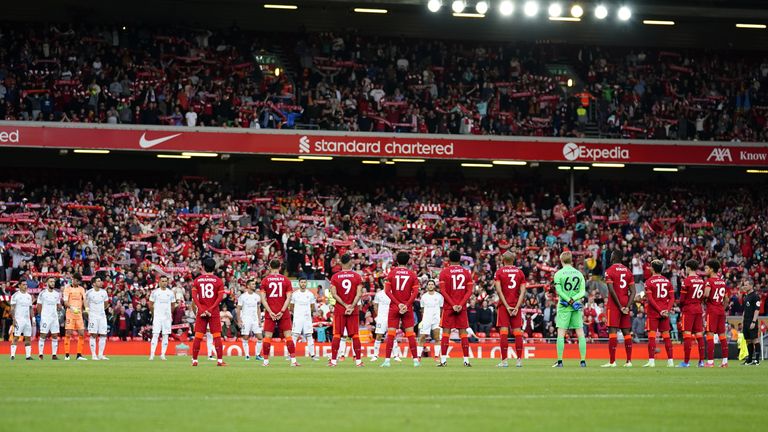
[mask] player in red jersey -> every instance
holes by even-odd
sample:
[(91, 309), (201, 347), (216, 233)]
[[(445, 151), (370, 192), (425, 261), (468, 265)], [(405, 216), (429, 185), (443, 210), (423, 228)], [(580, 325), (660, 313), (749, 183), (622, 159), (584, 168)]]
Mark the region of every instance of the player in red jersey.
[(439, 275), (439, 285), (444, 299), (444, 303), (441, 321), (442, 332), (441, 347), (441, 361), (437, 367), (443, 367), (447, 366), (449, 340), (452, 329), (458, 329), (460, 334), (463, 357), (465, 367), (471, 367), (469, 360), (469, 346), (467, 330), (469, 326), (466, 305), (473, 291), (473, 282), (471, 273), (467, 270), (460, 266), (461, 254), (456, 250), (449, 252), (449, 266), (442, 269)]
[(646, 329), (648, 332), (648, 345), (649, 361), (642, 367), (655, 367), (656, 339), (656, 332), (661, 331), (668, 359), (667, 362), (667, 367), (674, 367), (673, 350), (670, 335), (671, 326), (669, 316), (674, 304), (673, 298), (674, 296), (672, 284), (667, 278), (661, 275), (663, 267), (663, 262), (659, 260), (655, 260), (651, 262), (652, 275), (645, 283), (645, 290), (648, 307), (647, 308), (647, 320)]
[(358, 304), (362, 296), (362, 277), (357, 273), (351, 270), (352, 264), (352, 257), (346, 253), (341, 259), (342, 270), (332, 276), (330, 283), (331, 296), (335, 299), (333, 322), (332, 356), (328, 366), (335, 367), (337, 359), (341, 338), (345, 330), (352, 339), (356, 367), (362, 367), (361, 352), (361, 346), (358, 333), (359, 329), (359, 311)]
[(402, 323), (413, 359), (414, 367), (420, 367), (420, 361), (417, 350), (416, 335), (414, 331), (415, 323), (413, 304), (419, 292), (419, 283), (417, 274), (406, 267), (410, 259), (409, 253), (400, 251), (396, 256), (397, 265), (388, 273), (384, 286), (385, 293), (391, 301), (388, 316), (388, 327), (386, 341), (386, 358), (380, 367), (390, 367), (390, 359), (396, 332)]
[(704, 296), (706, 300), (706, 326), (707, 348), (707, 362), (704, 367), (714, 367), (714, 338), (717, 334), (721, 346), (722, 356), (722, 360), (721, 367), (728, 367), (728, 343), (725, 330), (726, 315), (725, 311), (726, 293), (726, 282), (717, 275), (720, 268), (720, 262), (715, 259), (709, 259), (705, 266), (705, 271), (707, 278), (705, 282)]
[(502, 261), (504, 265), (496, 271), (494, 280), (495, 288), (500, 300), (498, 306), (497, 326), (500, 334), (500, 352), (501, 362), (497, 365), (504, 368), (508, 367), (508, 335), (511, 327), (515, 339), (516, 367), (522, 367), (523, 346), (522, 315), (520, 311), (526, 293), (526, 279), (524, 273), (518, 268), (513, 265), (514, 257), (512, 252), (508, 251), (503, 254)]
[(264, 359), (263, 366), (268, 367), (272, 337), (275, 332), (282, 332), (290, 357), (291, 367), (301, 366), (297, 363), (295, 355), (295, 346), (292, 336), (292, 323), (289, 308), (293, 289), (290, 280), (280, 273), (281, 264), (280, 260), (271, 260), (269, 264), (270, 269), (268, 275), (261, 280), (260, 290), (261, 302), (265, 309), (263, 351), (262, 355)]
[(626, 362), (624, 367), (632, 367), (632, 345), (631, 326), (630, 305), (635, 296), (635, 288), (631, 271), (622, 263), (625, 254), (617, 249), (612, 252), (611, 259), (611, 266), (605, 271), (605, 278), (609, 293), (609, 297), (606, 306), (607, 324), (609, 329), (609, 362), (601, 367), (616, 367), (616, 353), (618, 345), (617, 334), (621, 329), (626, 353)]
[(699, 367), (704, 367), (704, 357), (703, 321), (702, 316), (703, 312), (702, 305), (705, 287), (705, 282), (697, 273), (699, 266), (699, 262), (695, 260), (689, 260), (686, 262), (687, 276), (683, 282), (680, 293), (681, 327), (682, 327), (684, 343), (684, 361), (677, 366), (684, 368), (689, 367), (693, 339), (695, 338), (697, 342), (699, 354)]
[(213, 274), (216, 264), (213, 258), (206, 258), (202, 261), (204, 272), (194, 280), (192, 286), (192, 298), (197, 310), (194, 328), (195, 332), (192, 351), (192, 366), (197, 366), (201, 342), (207, 330), (213, 335), (217, 357), (217, 366), (227, 366), (222, 357), (223, 352), (221, 334), (220, 304), (224, 297), (224, 283), (219, 277)]

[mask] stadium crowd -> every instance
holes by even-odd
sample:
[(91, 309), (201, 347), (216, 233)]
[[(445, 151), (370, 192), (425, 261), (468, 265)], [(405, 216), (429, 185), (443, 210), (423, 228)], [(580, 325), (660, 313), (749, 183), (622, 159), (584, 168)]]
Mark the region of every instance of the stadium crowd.
[[(527, 275), (529, 289), (524, 303), (525, 331), (530, 338), (553, 337), (556, 299), (550, 285), (560, 251), (572, 250), (578, 268), (589, 276), (585, 323), (589, 338), (606, 337), (605, 303), (608, 293), (602, 274), (613, 248), (623, 249), (640, 292), (652, 258), (665, 260), (664, 272), (679, 293), (683, 261), (692, 258), (702, 262), (713, 257), (723, 262), (723, 275), (730, 289), (730, 314), (741, 314), (741, 282), (748, 277), (760, 288), (766, 288), (768, 239), (766, 220), (767, 197), (757, 187), (749, 189), (656, 188), (647, 185), (639, 192), (617, 185), (581, 189), (574, 207), (567, 206), (557, 185), (463, 183), (423, 186), (406, 179), (363, 186), (343, 185), (329, 178), (303, 183), (294, 180), (260, 179), (244, 190), (200, 177), (187, 177), (164, 184), (143, 184), (108, 180), (53, 183), (7, 181), (0, 184), (0, 292), (4, 338), (10, 324), (8, 297), (23, 280), (36, 295), (47, 277), (55, 277), (59, 288), (79, 273), (87, 283), (96, 273), (105, 278), (110, 300), (108, 312), (112, 336), (147, 338), (150, 319), (147, 301), (158, 274), (171, 275), (173, 292), (182, 305), (174, 311), (173, 324), (193, 323), (189, 283), (200, 271), (200, 257), (214, 256), (229, 293), (223, 303), (225, 336), (236, 337), (237, 311), (234, 301), (248, 278), (264, 276), (269, 259), (283, 259), (287, 275), (321, 281), (318, 293), (320, 306), (315, 321), (320, 330), (327, 326), (330, 310), (325, 281), (340, 269), (339, 258), (347, 252), (356, 257), (355, 269), (363, 275), (365, 292), (359, 320), (367, 328), (373, 328), (372, 301), (398, 250), (409, 250), (423, 286), (438, 273), (450, 248), (462, 252), (462, 264), (473, 272), (476, 287), (469, 303), (469, 321), (478, 337), (494, 336), (496, 298), (492, 279), (504, 250), (514, 250), (517, 264)], [(635, 338), (644, 338), (644, 304), (638, 300), (633, 307)]]
[[(243, 32), (235, 27), (218, 31), (188, 28), (24, 26), (2, 25), (0, 31), (0, 119), (16, 120), (266, 128), (315, 128), (333, 130), (541, 136), (583, 136), (588, 124), (593, 124), (602, 136), (661, 139), (767, 141), (766, 118), (768, 111), (768, 60), (740, 53), (570, 46), (562, 44), (474, 43), (370, 37), (354, 33), (285, 34), (268, 36)], [(282, 61), (269, 50), (276, 45), (286, 47)], [(298, 71), (293, 75), (275, 73), (278, 66)], [(547, 69), (552, 64), (562, 65), (556, 76)], [(564, 64), (575, 76), (561, 69)]]

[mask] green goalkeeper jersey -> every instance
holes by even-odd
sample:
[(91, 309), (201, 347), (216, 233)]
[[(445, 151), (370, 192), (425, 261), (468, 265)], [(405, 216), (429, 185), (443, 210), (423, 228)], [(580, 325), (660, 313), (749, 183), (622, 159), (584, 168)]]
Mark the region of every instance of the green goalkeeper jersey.
[[(558, 271), (557, 271), (554, 277), (555, 288), (558, 295), (561, 300), (570, 301), (570, 300), (579, 301), (586, 296), (586, 285), (584, 276), (581, 271), (578, 270), (571, 265), (565, 265)], [(563, 305), (558, 305), (558, 308), (563, 308)]]

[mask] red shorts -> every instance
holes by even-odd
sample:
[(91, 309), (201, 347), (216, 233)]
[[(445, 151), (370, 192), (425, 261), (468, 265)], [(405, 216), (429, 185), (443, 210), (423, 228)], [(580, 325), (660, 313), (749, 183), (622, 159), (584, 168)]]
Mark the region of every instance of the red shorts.
[(699, 333), (703, 332), (703, 322), (702, 313), (691, 313), (683, 312), (681, 315), (681, 327), (683, 332)]
[(499, 304), (496, 327), (499, 328), (505, 327), (509, 329), (522, 329), (522, 312), (519, 310), (517, 315), (511, 318), (507, 309), (502, 305), (504, 304)]
[(263, 329), (265, 333), (268, 332), (274, 334), (276, 329), (280, 332), (292, 331), (292, 323), (290, 313), (286, 311), (279, 320), (275, 321), (267, 314), (264, 321), (264, 327)]
[(346, 335), (349, 336), (357, 335), (359, 332), (359, 312), (358, 308), (355, 308), (351, 315), (345, 315), (345, 309), (334, 308), (333, 325), (333, 335), (344, 336), (344, 330), (346, 330)]
[(461, 312), (456, 312), (451, 308), (449, 309), (443, 309), (440, 326), (447, 329), (458, 329), (463, 330), (469, 327), (467, 313), (466, 308), (462, 308)]
[(668, 317), (654, 316), (648, 316), (646, 323), (646, 329), (648, 332), (655, 331), (667, 332), (671, 331), (670, 321)]
[(407, 310), (405, 314), (400, 314), (397, 305), (390, 305), (388, 317), (388, 328), (400, 328), (401, 321), (403, 329), (415, 327), (415, 318), (414, 313), (412, 307)]
[(726, 316), (723, 314), (709, 314), (708, 312), (706, 319), (706, 331), (718, 334), (725, 334), (726, 330), (725, 331)]
[(610, 327), (622, 329), (631, 329), (631, 317), (629, 314), (625, 314), (621, 313), (620, 309), (611, 302), (609, 302), (606, 308), (607, 327)]
[(208, 331), (213, 334), (218, 333), (220, 334), (222, 330), (221, 323), (220, 315), (218, 310), (210, 316), (203, 317), (199, 315), (197, 316), (195, 321), (194, 328), (195, 333), (205, 333)]

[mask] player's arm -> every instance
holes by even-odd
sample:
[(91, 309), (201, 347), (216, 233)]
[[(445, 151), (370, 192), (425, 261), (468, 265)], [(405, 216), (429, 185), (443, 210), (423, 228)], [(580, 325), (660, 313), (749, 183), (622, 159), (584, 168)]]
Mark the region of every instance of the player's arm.
[(280, 311), (279, 313), (281, 314), (285, 312), (291, 306), (292, 296), (292, 287), (290, 283), (286, 281), (285, 284), (284, 289), (286, 289), (287, 296), (283, 306)]
[(474, 287), (474, 283), (470, 277), (468, 277), (468, 280), (466, 284), (466, 292), (458, 305), (463, 309), (466, 305), (471, 296), (472, 296)]
[(70, 294), (69, 290), (65, 288), (63, 298), (63, 300), (65, 308), (69, 308), (70, 307), (69, 302), (69, 298)]
[(677, 303), (679, 308), (682, 310), (684, 306), (684, 302), (688, 295), (689, 289), (689, 283), (687, 279), (687, 277), (683, 282), (682, 287), (681, 285), (680, 295), (679, 299)]
[(703, 295), (703, 299), (708, 299), (710, 295), (711, 291), (711, 286), (708, 278), (705, 282), (704, 293)]
[(33, 327), (35, 326), (34, 311), (34, 306), (30, 305), (28, 309), (29, 309), (29, 313), (30, 321)]
[(651, 294), (652, 290), (652, 287), (648, 284), (650, 283), (646, 282), (645, 287), (646, 295), (647, 293), (646, 298), (650, 307), (658, 313), (661, 314), (661, 309), (653, 295)]
[(154, 311), (155, 296), (155, 292), (153, 291), (154, 292), (150, 295), (148, 303), (149, 307), (150, 310)]
[(16, 301), (15, 297), (12, 296), (10, 304), (11, 316), (13, 320), (13, 323), (14, 327), (17, 327), (16, 316), (15, 312), (16, 308)]
[(335, 284), (332, 283), (330, 288), (332, 297), (335, 299), (336, 303), (345, 308), (349, 307), (341, 298), (337, 293), (337, 289), (335, 285)]
[(379, 303), (374, 298), (373, 307), (373, 313), (374, 317), (378, 316)]
[(406, 305), (409, 306), (413, 305), (419, 293), (419, 288), (420, 288), (417, 277), (414, 277), (414, 281), (411, 286), (411, 295), (407, 301)]
[(606, 274), (606, 283), (609, 294), (611, 298), (615, 305), (622, 307), (614, 286), (613, 279), (610, 275)]
[(289, 303), (289, 310), (293, 315), (295, 307), (295, 302), (293, 297), (291, 295)]
[(201, 308), (201, 306), (199, 302), (198, 292), (197, 287), (193, 285), (192, 289), (192, 293), (191, 298), (192, 296), (193, 303), (197, 312), (200, 312)]
[(389, 278), (387, 278), (384, 283), (384, 289), (385, 295), (389, 298), (392, 305), (398, 305), (400, 304), (400, 300), (399, 300), (394, 296)]
[(583, 274), (579, 273), (579, 280), (580, 284), (579, 286), (579, 290), (576, 295), (571, 298), (572, 302), (577, 302), (581, 300), (586, 297), (586, 282), (584, 277)]
[(634, 301), (636, 293), (636, 288), (634, 283), (630, 283), (629, 286), (629, 294), (627, 304), (625, 307), (629, 310), (631, 305)]
[(261, 302), (263, 306), (269, 315), (272, 316), (276, 314), (271, 310), (271, 309), (267, 301), (266, 293), (264, 289), (260, 290), (260, 294)]
[[(449, 307), (453, 308), (456, 304), (453, 301), (450, 296), (446, 295), (443, 295), (444, 303), (447, 303)], [(439, 282), (441, 293), (445, 293), (446, 291), (446, 282), (441, 278)]]
[(242, 326), (242, 303), (240, 299), (239, 298), (236, 307), (236, 311), (238, 319), (238, 325), (241, 326)]
[(494, 283), (495, 290), (503, 306), (508, 310), (512, 308), (507, 301), (503, 293), (500, 280), (495, 278)]
[(219, 288), (215, 302), (208, 308), (206, 312), (209, 314), (211, 314), (218, 309), (219, 309), (220, 305), (223, 300), (225, 293), (224, 287), (222, 284)]
[(554, 280), (554, 284), (556, 293), (561, 302), (563, 301), (567, 303), (570, 301), (570, 297), (564, 288), (563, 282), (563, 278), (560, 274), (556, 274)]
[(527, 290), (527, 286), (525, 282), (522, 282), (519, 289), (520, 291), (518, 298), (518, 300), (514, 308), (516, 314), (519, 312), (525, 298)]
[(353, 307), (357, 305), (362, 297), (363, 291), (363, 285), (359, 284), (356, 289), (356, 295), (351, 305)]

